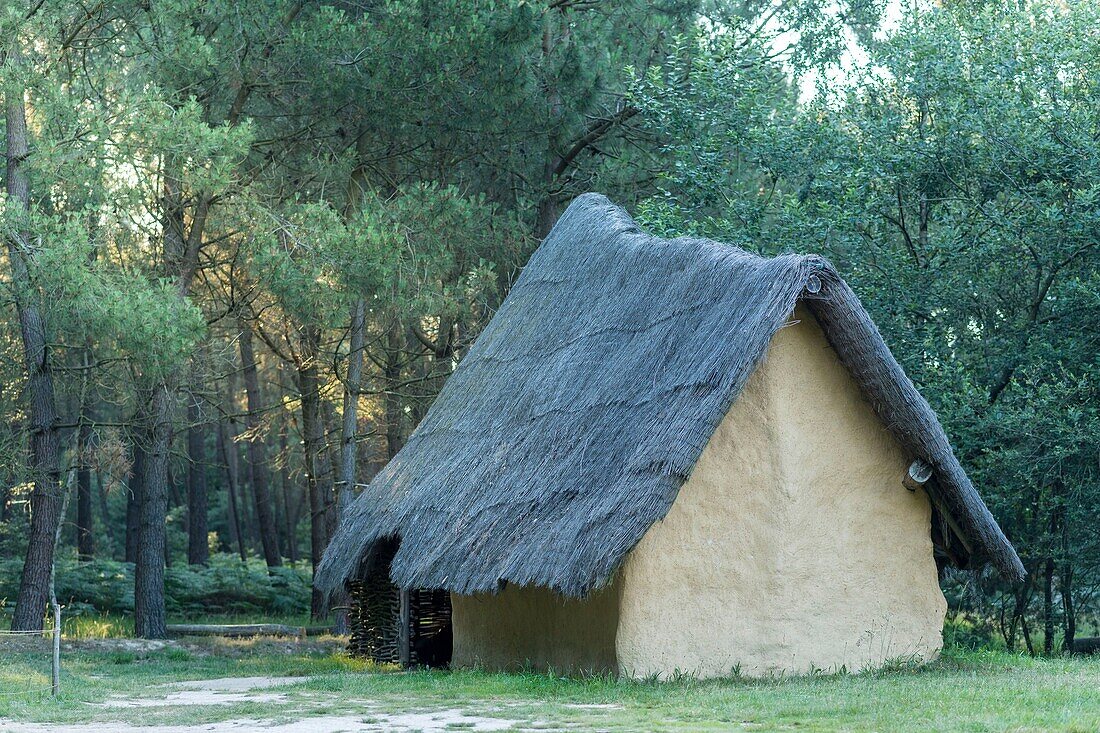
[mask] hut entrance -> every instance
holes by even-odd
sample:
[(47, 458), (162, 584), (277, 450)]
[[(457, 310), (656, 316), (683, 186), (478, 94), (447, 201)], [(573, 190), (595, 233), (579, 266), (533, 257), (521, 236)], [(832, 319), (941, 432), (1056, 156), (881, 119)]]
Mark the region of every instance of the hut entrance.
[(359, 578), (349, 583), (351, 602), (348, 616), (350, 635), (348, 650), (351, 655), (370, 659), (379, 663), (395, 663), (403, 666), (422, 665), (432, 667), (449, 666), (452, 651), (451, 608), (449, 592), (440, 590), (418, 589), (403, 591), (390, 581), (390, 566), (398, 547), (398, 541), (388, 541), (378, 549), (374, 559)]

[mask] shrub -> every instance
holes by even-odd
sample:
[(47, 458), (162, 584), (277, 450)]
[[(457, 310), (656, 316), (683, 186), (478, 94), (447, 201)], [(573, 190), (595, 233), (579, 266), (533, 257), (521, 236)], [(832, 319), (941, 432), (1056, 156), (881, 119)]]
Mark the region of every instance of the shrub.
[(259, 560), (243, 563), (229, 554), (211, 557), (211, 564), (207, 567), (181, 565), (170, 568), (166, 574), (166, 595), (169, 613), (186, 616), (214, 614), (236, 614), (267, 613), (285, 615), (304, 613), (309, 609), (311, 590), (309, 575), (294, 568), (281, 567), (269, 570)]
[[(185, 616), (233, 614), (278, 615), (294, 615), (307, 613), (310, 605), (311, 585), (308, 571), (285, 567), (268, 570), (260, 559), (243, 563), (233, 555), (214, 555), (208, 566), (175, 565), (165, 571), (166, 606), (170, 615)], [(59, 602), (66, 606), (66, 616), (93, 615), (108, 613), (133, 613), (133, 564), (101, 559), (81, 563), (72, 558), (61, 558), (57, 566), (56, 588)], [(23, 564), (19, 559), (0, 560), (0, 605), (9, 610), (16, 596)]]
[(945, 648), (955, 647), (972, 650), (990, 648), (1001, 646), (988, 621), (973, 618), (962, 614), (947, 617), (945, 621), (943, 632), (943, 640)]

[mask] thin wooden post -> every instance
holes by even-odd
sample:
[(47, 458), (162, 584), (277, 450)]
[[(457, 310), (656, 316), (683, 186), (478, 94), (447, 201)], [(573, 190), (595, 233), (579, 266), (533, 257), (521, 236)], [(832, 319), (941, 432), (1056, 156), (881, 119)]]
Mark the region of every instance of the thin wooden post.
[(54, 622), (53, 637), (52, 687), (52, 696), (56, 697), (59, 693), (60, 681), (60, 650), (61, 628), (61, 614), (60, 607), (55, 598), (52, 602)]
[[(55, 531), (54, 540), (54, 551), (49, 573), (49, 603), (52, 608), (54, 620), (53, 637), (52, 682), (52, 696), (57, 696), (59, 692), (60, 678), (60, 649), (61, 619), (60, 606), (57, 600), (56, 591), (56, 573), (57, 551), (64, 522), (59, 522)], [(68, 475), (59, 516), (63, 518), (66, 514), (69, 501), (77, 474), (77, 470), (75, 466), (69, 469)]]
[(398, 644), (399, 660), (400, 666), (404, 669), (409, 667), (411, 663), (411, 645), (410, 641), (411, 621), (410, 596), (408, 589), (401, 589), (399, 595), (399, 623)]

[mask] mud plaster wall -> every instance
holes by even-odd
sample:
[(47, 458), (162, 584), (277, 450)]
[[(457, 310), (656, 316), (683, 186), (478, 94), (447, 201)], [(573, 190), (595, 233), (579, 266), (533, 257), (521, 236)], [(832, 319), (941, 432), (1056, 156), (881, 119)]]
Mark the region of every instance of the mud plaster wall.
[(618, 586), (614, 584), (582, 600), (567, 599), (544, 588), (521, 588), (508, 585), (500, 594), (465, 596), (452, 594), (453, 652), (452, 664), (457, 667), (476, 666), (491, 670), (513, 670), (524, 668), (568, 673), (616, 671), (615, 642), (618, 620)]
[(585, 600), (567, 600), (545, 589), (508, 587), (498, 595), (453, 596), (454, 665), (499, 669), (534, 668), (570, 672), (616, 669), (634, 676), (680, 672), (719, 677), (736, 670), (749, 675), (874, 667), (896, 658), (933, 658), (940, 648), (945, 602), (938, 584), (929, 531), (930, 505), (922, 492), (910, 493), (900, 483), (908, 461), (867, 405), (809, 313), (800, 307), (772, 342), (767, 356), (715, 433), (666, 518), (653, 526), (630, 555), (611, 586)]
[(712, 438), (668, 515), (649, 530), (618, 573), (621, 593), (616, 651), (621, 672), (638, 676), (679, 671), (706, 676), (729, 675), (734, 668), (745, 674), (868, 668), (899, 657), (932, 659), (939, 650), (946, 603), (939, 588), (930, 537), (930, 505), (924, 493), (907, 491), (900, 483), (908, 460), (871, 411), (807, 310), (800, 307), (773, 340), (767, 356)]

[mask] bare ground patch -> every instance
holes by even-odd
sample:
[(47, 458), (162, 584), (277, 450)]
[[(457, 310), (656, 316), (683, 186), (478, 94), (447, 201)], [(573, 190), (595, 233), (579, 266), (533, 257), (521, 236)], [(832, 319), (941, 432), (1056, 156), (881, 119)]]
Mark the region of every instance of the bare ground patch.
[(140, 726), (130, 722), (116, 721), (65, 724), (49, 723), (25, 723), (0, 719), (0, 729), (8, 733), (190, 733), (240, 733), (244, 731), (262, 731), (266, 733), (373, 733), (384, 731), (398, 733), (458, 731), (475, 731), (484, 733), (513, 729), (520, 721), (474, 715), (458, 708), (405, 712), (384, 712), (374, 700), (355, 700), (358, 714), (318, 715), (309, 714), (323, 704), (329, 707), (341, 704), (330, 696), (307, 703), (305, 711), (299, 706), (289, 709), (281, 707), (289, 702), (288, 695), (270, 690), (307, 681), (309, 677), (270, 677), (255, 676), (184, 681), (159, 685), (149, 690), (150, 694), (135, 696), (115, 695), (102, 702), (88, 704), (94, 707), (123, 709), (189, 706), (216, 706), (243, 703), (260, 703), (273, 705), (271, 718), (243, 718), (189, 724)]
[(146, 733), (242, 733), (246, 731), (261, 731), (265, 733), (409, 733), (417, 732), (432, 733), (463, 731), (491, 732), (511, 729), (518, 722), (466, 715), (461, 710), (442, 710), (429, 713), (383, 714), (363, 716), (314, 716), (288, 722), (258, 719), (239, 719), (210, 723), (137, 727), (130, 723), (116, 722), (89, 724), (25, 724), (0, 719), (2, 729), (11, 733)]

